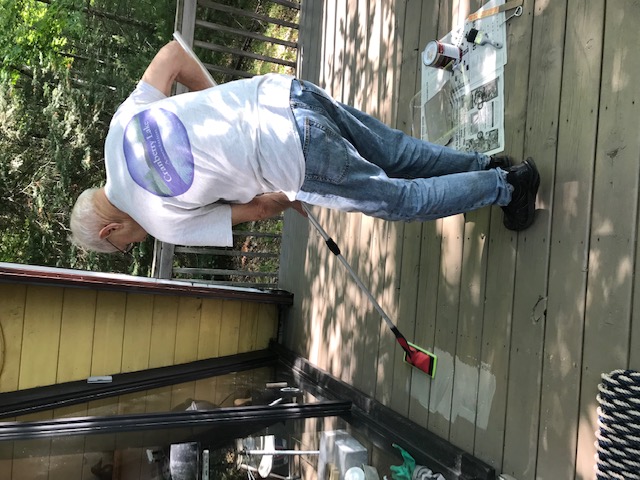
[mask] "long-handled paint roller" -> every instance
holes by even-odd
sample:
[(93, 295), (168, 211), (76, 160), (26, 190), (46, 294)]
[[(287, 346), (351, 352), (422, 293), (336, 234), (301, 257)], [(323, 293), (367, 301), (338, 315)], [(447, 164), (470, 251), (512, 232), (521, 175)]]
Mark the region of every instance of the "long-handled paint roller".
[(359, 287), (382, 317), (388, 327), (394, 335), (398, 343), (404, 351), (404, 361), (433, 377), (435, 376), (437, 361), (436, 355), (406, 340), (406, 339), (360, 279), (341, 253), (340, 249), (336, 243), (327, 233), (320, 224), (307, 205), (303, 203), (302, 206), (310, 222), (317, 230), (322, 237), (330, 251), (335, 255), (348, 271)]
[[(326, 232), (319, 223), (306, 204), (301, 204), (307, 215), (309, 220), (319, 232), (330, 250), (340, 261), (343, 264), (357, 284), (384, 320), (386, 324), (394, 335), (399, 344), (404, 351), (404, 361), (433, 377), (435, 376), (437, 357), (434, 353), (429, 352), (410, 342), (408, 342), (360, 279), (346, 260), (342, 255), (338, 246), (335, 242)], [(210, 82), (212, 86), (217, 85), (209, 72), (182, 37), (179, 32), (175, 31), (173, 35), (176, 40), (182, 47), (198, 64)]]

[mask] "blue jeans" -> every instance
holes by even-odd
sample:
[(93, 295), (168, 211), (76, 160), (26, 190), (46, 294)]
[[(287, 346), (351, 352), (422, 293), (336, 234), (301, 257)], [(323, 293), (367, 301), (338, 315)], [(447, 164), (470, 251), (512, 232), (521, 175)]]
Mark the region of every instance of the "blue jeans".
[(506, 172), (499, 169), (484, 170), (490, 158), (485, 155), (463, 152), (423, 141), (391, 128), (369, 115), (336, 101), (320, 88), (306, 81), (294, 80), (292, 84), (290, 102), (302, 143), (306, 163), (305, 178), (297, 199), (310, 204), (347, 211), (355, 211), (388, 220), (417, 221), (431, 220), (473, 210), (493, 204), (506, 205), (510, 202), (512, 189), (506, 181)]

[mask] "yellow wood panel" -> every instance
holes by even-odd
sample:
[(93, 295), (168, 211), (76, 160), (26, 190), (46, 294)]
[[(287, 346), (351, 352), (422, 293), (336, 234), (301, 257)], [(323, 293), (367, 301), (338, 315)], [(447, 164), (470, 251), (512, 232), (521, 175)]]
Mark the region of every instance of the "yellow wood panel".
[(4, 350), (4, 356), (0, 360), (2, 364), (0, 368), (0, 392), (14, 391), (18, 388), (24, 319), (25, 302), (27, 289), (25, 285), (7, 284), (0, 284), (0, 325)]
[(84, 379), (90, 376), (93, 345), (95, 316), (96, 310), (96, 300), (97, 296), (95, 291), (75, 289), (65, 289), (61, 324), (57, 379), (57, 383), (60, 383)]
[(128, 294), (125, 316), (124, 333), (122, 352), (122, 373), (137, 371), (148, 368), (151, 335), (151, 331), (154, 297), (151, 295)]
[(149, 365), (152, 368), (173, 365), (174, 361), (174, 353), (176, 341), (176, 327), (178, 319), (178, 310), (179, 298), (171, 296), (157, 296), (154, 300), (150, 346)]
[(23, 345), (21, 353), (19, 389), (55, 384), (57, 368), (63, 295), (63, 289), (54, 287), (30, 286), (27, 289), (23, 337)]
[(184, 363), (197, 360), (198, 354), (198, 344), (202, 307), (202, 299), (191, 297), (182, 297), (179, 299), (178, 320), (177, 324), (174, 361), (177, 364)]
[[(179, 298), (171, 296), (156, 296), (154, 301), (149, 362), (150, 368), (174, 365), (174, 354), (176, 342), (176, 332), (178, 317)], [(146, 394), (145, 407), (145, 412), (165, 412), (171, 410), (171, 387), (162, 387)]]
[[(7, 284), (0, 284), (0, 326), (4, 351), (4, 355), (0, 360), (2, 364), (0, 368), (0, 392), (14, 391), (18, 388), (24, 317), (25, 302), (27, 289), (25, 285)], [(8, 480), (12, 479), (13, 459), (13, 442), (0, 442), (0, 480)]]
[(240, 353), (255, 350), (255, 346), (257, 342), (257, 329), (258, 309), (258, 305), (254, 303), (244, 302), (241, 308), (241, 316), (239, 333), (238, 352)]
[(270, 339), (276, 339), (278, 324), (278, 307), (275, 305), (260, 305), (258, 309), (257, 328), (257, 335), (255, 347), (256, 350), (266, 349), (269, 345)]
[[(151, 339), (151, 331), (154, 309), (154, 295), (128, 294), (125, 314), (124, 331), (122, 350), (122, 373), (144, 370), (149, 367)], [(121, 480), (136, 480), (140, 479), (140, 474), (143, 463), (142, 452), (138, 449), (126, 449), (121, 452), (120, 462)], [(147, 398), (144, 392), (129, 394), (119, 397), (118, 414), (144, 413), (147, 407)], [(144, 433), (140, 433), (139, 438), (143, 439)], [(118, 439), (116, 439), (116, 448), (118, 448)]]
[[(238, 349), (240, 322), (242, 307), (242, 302), (223, 301), (222, 310), (222, 320), (220, 332), (219, 351), (219, 356), (231, 355), (237, 353)], [(228, 379), (235, 377), (227, 375), (222, 377), (217, 378), (214, 403), (219, 405), (225, 400), (228, 395), (229, 389), (232, 381)]]
[[(174, 357), (174, 363), (179, 364), (197, 360), (198, 354), (199, 332), (201, 322), (202, 306), (202, 299), (191, 297), (183, 297), (179, 299), (178, 319), (176, 337), (176, 343)], [(172, 409), (186, 401), (195, 399), (195, 382), (190, 382), (172, 387), (171, 402)]]
[(96, 314), (93, 345), (91, 375), (107, 375), (121, 372), (125, 313), (127, 301), (127, 294), (120, 292), (103, 292), (97, 294)]
[[(237, 353), (241, 343), (243, 351), (255, 349), (259, 343), (264, 348), (275, 334), (278, 309), (270, 304), (263, 312), (260, 305), (235, 301), (143, 295), (48, 287), (33, 287), (1, 285), (0, 320), (6, 338), (11, 339), (6, 358), (13, 358), (13, 368), (3, 368), (3, 388), (16, 390), (21, 372), (20, 387), (76, 380), (92, 375), (113, 374)], [(0, 478), (45, 478), (49, 469), (49, 479), (76, 478), (92, 478), (91, 467), (97, 459), (75, 451), (112, 451), (116, 446), (115, 439), (69, 437), (40, 444), (21, 445), (15, 460), (2, 460)], [(237, 380), (222, 381), (220, 392), (213, 389), (212, 382), (203, 380), (201, 391), (196, 391), (196, 382), (160, 389), (152, 395), (136, 394), (91, 402), (86, 406), (76, 406), (55, 410), (54, 416), (110, 415), (149, 411), (165, 411), (189, 398), (213, 401), (228, 397)], [(138, 479), (144, 466), (144, 458), (139, 448), (124, 451), (122, 457), (121, 478)], [(42, 455), (36, 458), (19, 458), (26, 448)]]
[(198, 344), (198, 359), (214, 358), (219, 356), (219, 350), (222, 316), (223, 300), (204, 299), (202, 305), (202, 309), (200, 321)]
[[(215, 358), (219, 356), (219, 349), (220, 333), (222, 321), (222, 309), (223, 303), (221, 300), (209, 299), (203, 299), (200, 321), (198, 344), (198, 359)], [(196, 399), (203, 399), (211, 401), (215, 400), (216, 379), (206, 380), (196, 381), (194, 395)]]
[(220, 336), (219, 352), (220, 356), (231, 355), (237, 353), (240, 331), (240, 323), (242, 306), (241, 302), (223, 301), (222, 322)]

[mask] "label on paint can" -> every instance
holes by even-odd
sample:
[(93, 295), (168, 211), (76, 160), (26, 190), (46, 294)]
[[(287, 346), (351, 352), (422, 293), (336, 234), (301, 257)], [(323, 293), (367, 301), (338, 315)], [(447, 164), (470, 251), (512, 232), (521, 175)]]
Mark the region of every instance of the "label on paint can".
[(430, 42), (429, 42), (422, 53), (422, 59), (424, 64), (430, 67), (444, 69), (461, 60), (462, 53), (460, 48), (454, 45), (435, 40)]

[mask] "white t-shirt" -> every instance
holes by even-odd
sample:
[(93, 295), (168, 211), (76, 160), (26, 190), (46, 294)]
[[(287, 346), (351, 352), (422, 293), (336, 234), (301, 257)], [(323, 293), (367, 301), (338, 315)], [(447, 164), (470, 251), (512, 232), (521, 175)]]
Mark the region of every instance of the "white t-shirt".
[(167, 97), (153, 86), (141, 81), (131, 95), (118, 109), (111, 122), (105, 146), (106, 180), (105, 191), (108, 199), (119, 209), (127, 213), (150, 234), (162, 241), (174, 244), (196, 246), (232, 246), (230, 203), (247, 203), (257, 195), (269, 192), (283, 192), (293, 201), (304, 180), (304, 160), (302, 148), (289, 102), (292, 76), (270, 74), (222, 84), (206, 90)]

